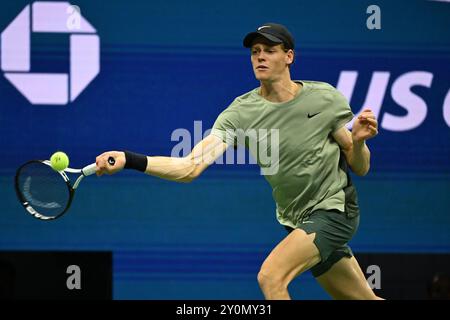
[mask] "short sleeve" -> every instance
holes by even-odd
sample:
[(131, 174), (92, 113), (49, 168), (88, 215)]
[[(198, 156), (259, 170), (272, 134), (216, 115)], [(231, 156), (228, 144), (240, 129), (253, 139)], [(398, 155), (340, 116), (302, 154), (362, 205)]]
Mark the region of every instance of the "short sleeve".
[(237, 128), (239, 128), (238, 113), (237, 111), (229, 107), (222, 112), (218, 117), (215, 122), (211, 131), (211, 134), (218, 137), (229, 146), (235, 146)]
[(346, 98), (336, 89), (334, 89), (333, 96), (332, 107), (334, 115), (334, 118), (332, 122), (331, 132), (334, 132), (342, 127), (353, 119), (354, 115), (348, 102)]

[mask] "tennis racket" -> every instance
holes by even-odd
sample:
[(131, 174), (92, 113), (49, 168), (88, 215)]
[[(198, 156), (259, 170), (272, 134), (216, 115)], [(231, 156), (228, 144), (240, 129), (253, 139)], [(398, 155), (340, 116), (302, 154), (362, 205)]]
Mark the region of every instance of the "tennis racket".
[[(41, 220), (53, 220), (58, 218), (67, 212), (71, 205), (75, 192), (83, 178), (96, 173), (96, 164), (94, 163), (79, 169), (67, 168), (61, 171), (55, 171), (51, 166), (51, 162), (47, 160), (33, 160), (25, 163), (17, 169), (15, 179), (15, 189), (18, 197), (21, 203), (28, 213), (34, 217)], [(67, 173), (76, 174), (80, 174), (72, 185)], [(109, 157), (107, 162), (111, 165), (115, 165), (115, 158)]]

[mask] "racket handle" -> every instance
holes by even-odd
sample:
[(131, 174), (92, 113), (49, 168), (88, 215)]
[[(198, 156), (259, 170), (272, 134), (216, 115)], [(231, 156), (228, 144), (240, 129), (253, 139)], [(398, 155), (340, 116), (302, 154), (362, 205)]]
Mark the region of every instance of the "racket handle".
[(96, 171), (96, 163), (95, 163), (88, 165), (81, 169), (82, 173), (84, 176), (88, 176), (94, 174)]
[[(97, 170), (96, 163), (94, 163), (84, 167), (82, 170), (82, 172), (84, 176), (88, 176), (93, 174), (96, 173), (96, 168)], [(113, 166), (115, 164), (115, 160), (113, 157), (109, 157), (108, 159), (108, 163)]]

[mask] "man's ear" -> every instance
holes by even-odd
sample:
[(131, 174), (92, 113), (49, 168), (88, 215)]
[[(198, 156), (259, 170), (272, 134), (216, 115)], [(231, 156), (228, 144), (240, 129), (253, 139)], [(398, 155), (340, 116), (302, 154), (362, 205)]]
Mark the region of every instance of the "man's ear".
[(290, 65), (291, 64), (294, 62), (294, 51), (291, 49), (289, 49), (286, 56), (286, 63)]

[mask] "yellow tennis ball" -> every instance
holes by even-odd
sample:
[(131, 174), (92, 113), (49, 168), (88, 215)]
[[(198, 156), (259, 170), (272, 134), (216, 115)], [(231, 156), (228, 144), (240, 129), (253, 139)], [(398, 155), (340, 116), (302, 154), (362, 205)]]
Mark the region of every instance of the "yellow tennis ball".
[(60, 151), (56, 152), (51, 156), (50, 160), (52, 168), (57, 171), (61, 171), (67, 168), (69, 164), (69, 159), (67, 155), (63, 152)]

